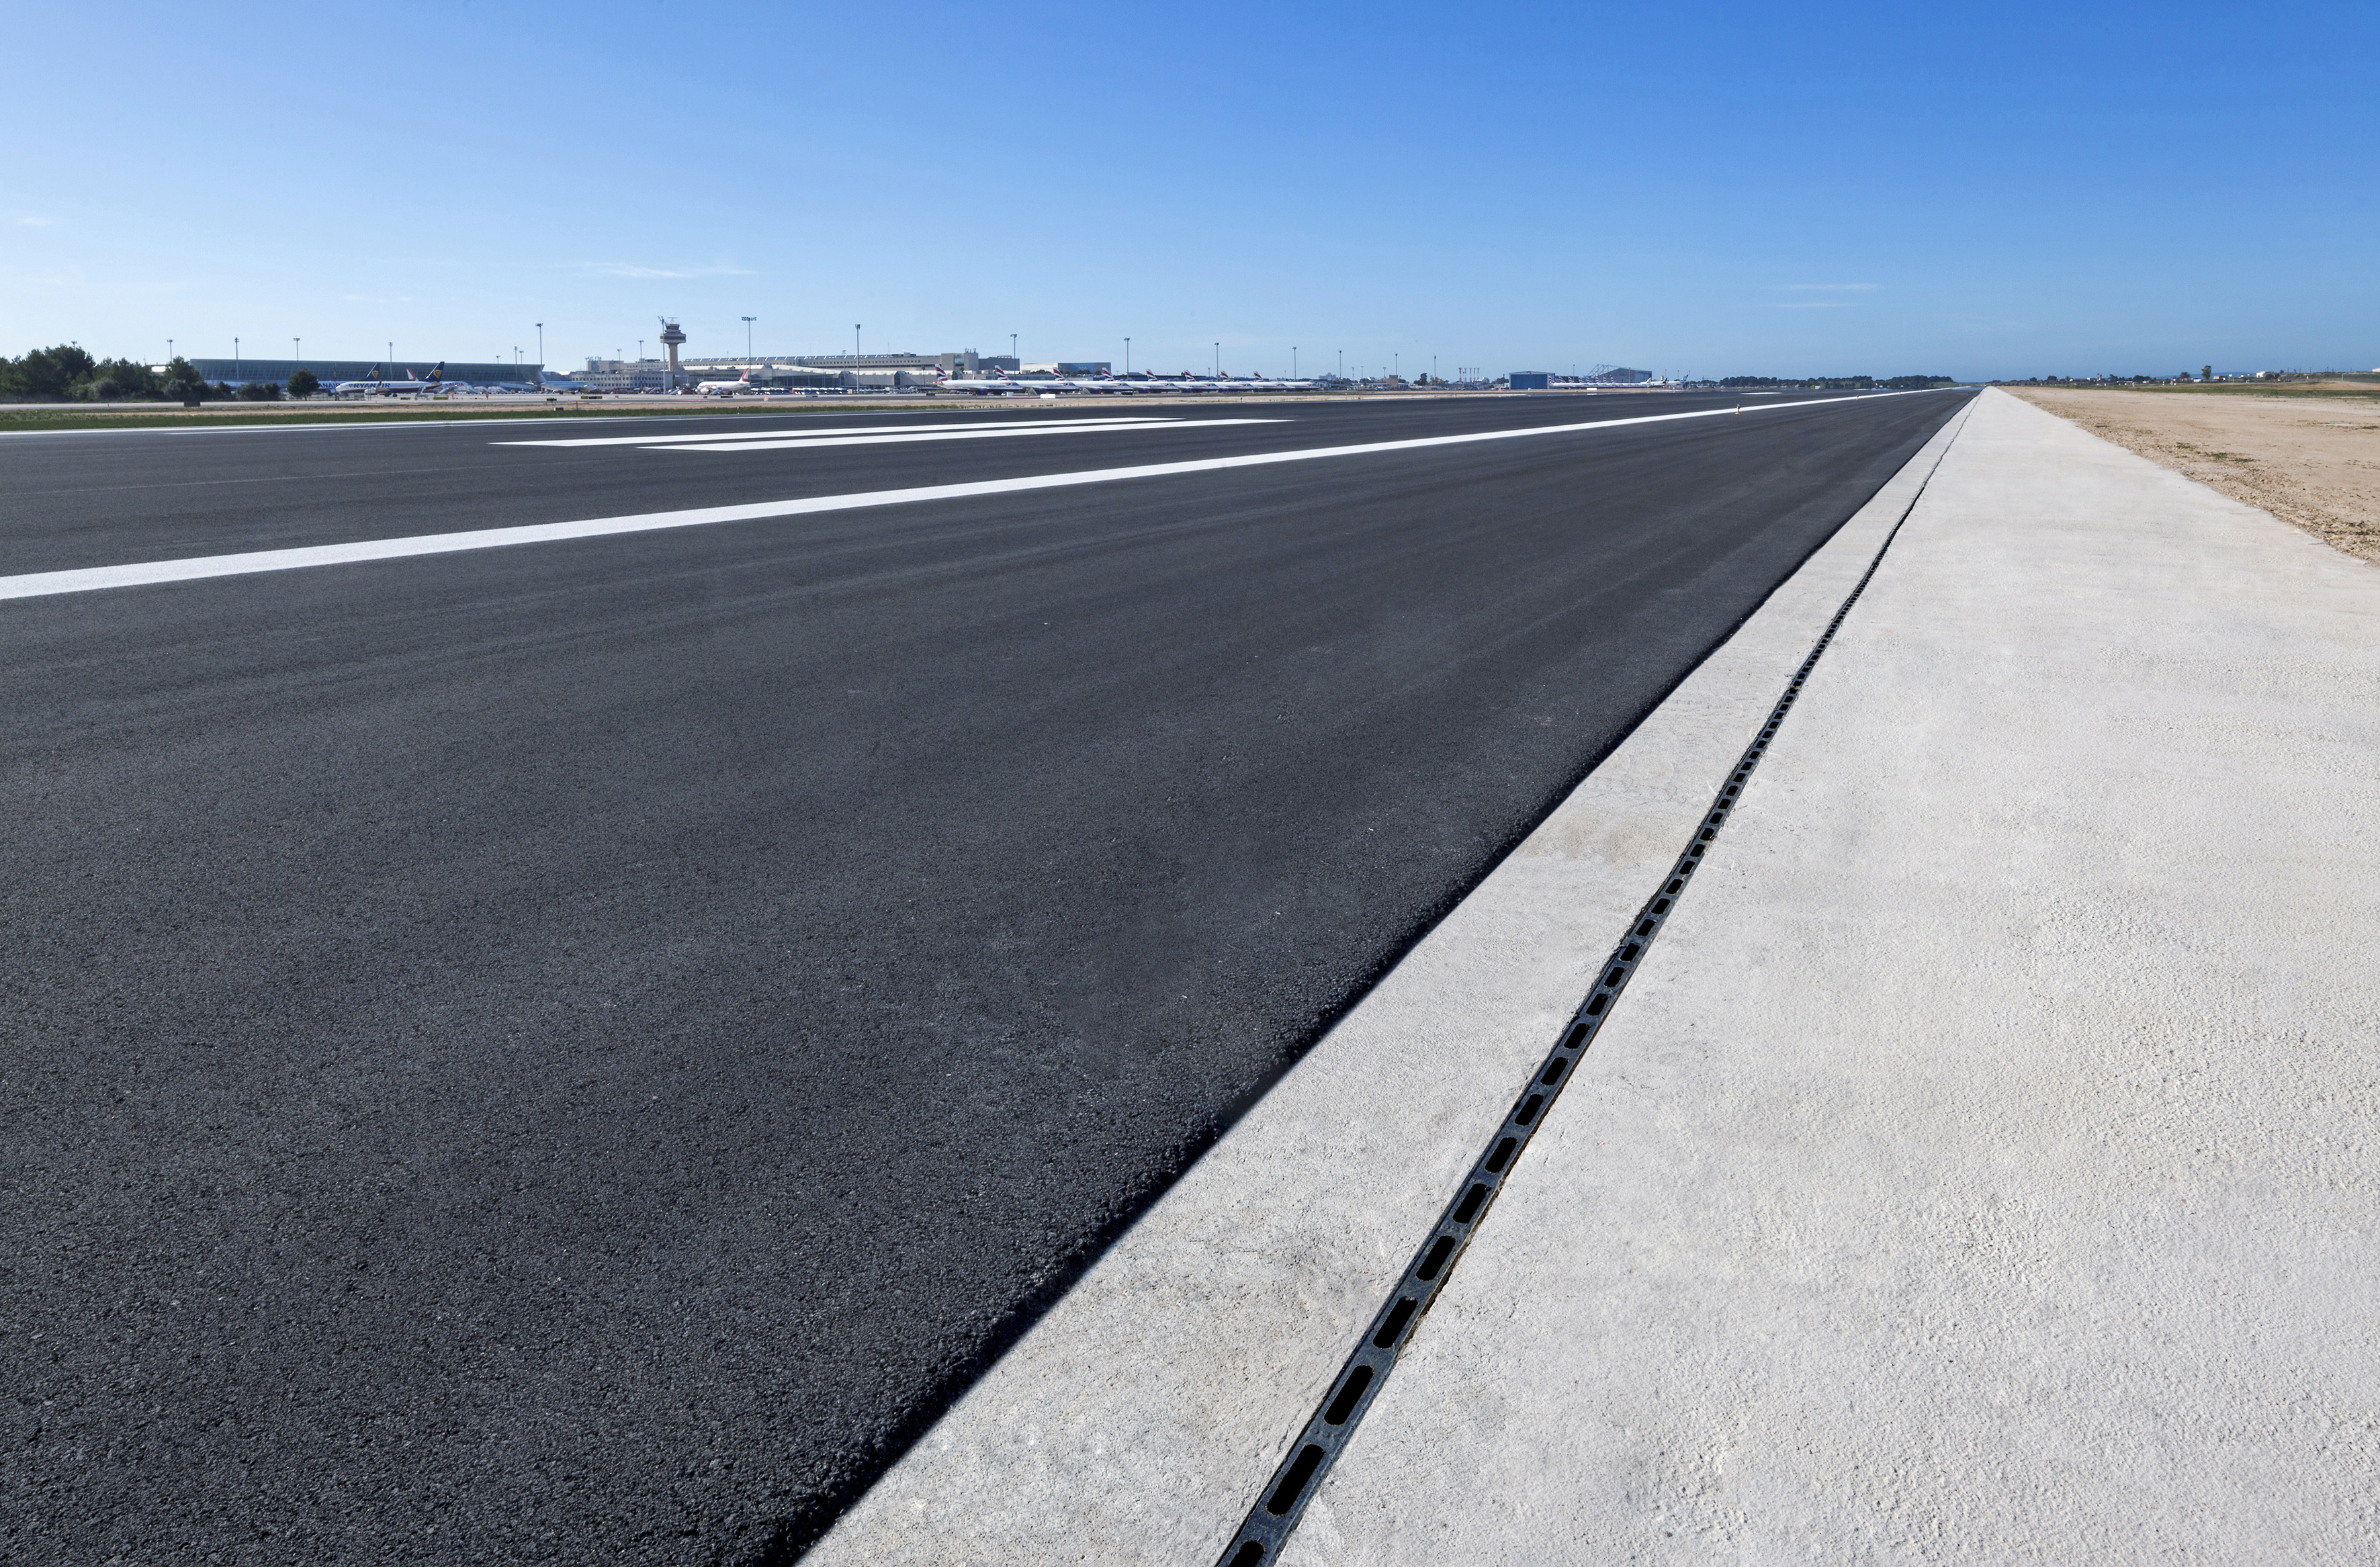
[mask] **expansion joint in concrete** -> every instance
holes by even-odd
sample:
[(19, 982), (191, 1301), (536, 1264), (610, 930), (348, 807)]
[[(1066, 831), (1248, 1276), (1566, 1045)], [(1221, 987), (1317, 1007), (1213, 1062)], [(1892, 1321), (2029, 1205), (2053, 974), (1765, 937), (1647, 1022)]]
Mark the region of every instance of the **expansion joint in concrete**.
[(1615, 945), (1588, 994), (1572, 1016), (1418, 1248), (1220, 1557), (1220, 1567), (1256, 1567), (1275, 1558), (1390, 1376), (1520, 1160), (1686, 891), (1820, 659), (1871, 582), (1949, 448), (1945, 441), (1927, 473), (1722, 784), (1682, 852)]

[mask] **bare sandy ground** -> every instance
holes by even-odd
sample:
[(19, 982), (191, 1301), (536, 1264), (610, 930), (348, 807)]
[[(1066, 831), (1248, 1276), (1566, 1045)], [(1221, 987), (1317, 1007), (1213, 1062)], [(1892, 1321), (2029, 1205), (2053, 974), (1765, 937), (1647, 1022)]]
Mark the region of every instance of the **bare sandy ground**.
[(2101, 437), (2297, 526), (2348, 553), (2380, 565), (2380, 402), (2348, 399), (2228, 397), (2095, 389), (2010, 388), (2010, 392)]

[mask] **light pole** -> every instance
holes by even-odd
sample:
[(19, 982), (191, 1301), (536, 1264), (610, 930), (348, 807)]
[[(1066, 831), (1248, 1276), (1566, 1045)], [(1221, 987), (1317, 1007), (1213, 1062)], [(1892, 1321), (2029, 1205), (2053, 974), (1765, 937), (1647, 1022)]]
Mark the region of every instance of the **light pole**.
[(293, 359), (302, 359), (301, 340), (298, 336), (293, 336)]
[(1338, 378), (1343, 380), (1343, 348), (1337, 351), (1338, 357)]
[(545, 362), (542, 340), (542, 322), (536, 323), (538, 334), (538, 361), (540, 370), (540, 386), (542, 383), (542, 379)]
[(240, 340), (236, 334), (235, 339), (235, 381), (242, 379), (240, 365)]
[(855, 361), (860, 357), (860, 336), (861, 327), (860, 323), (855, 323)]
[(747, 327), (747, 363), (748, 367), (752, 358), (752, 325), (757, 318), (747, 315), (740, 318)]
[[(1012, 333), (1012, 351), (1010, 358), (1014, 361), (1017, 356), (1016, 352), (1017, 334)], [(1019, 369), (1022, 365), (1014, 365), (1011, 369)]]
[(394, 371), (393, 340), (386, 344), (388, 357), (386, 363), (389, 370)]
[(1214, 356), (1214, 366), (1216, 378), (1220, 380), (1220, 344), (1219, 340), (1213, 343)]
[(1127, 335), (1123, 339), (1125, 350), (1124, 360), (1125, 374), (1129, 375), (1131, 367), (1130, 355), (1131, 337)]
[(1292, 380), (1297, 379), (1297, 346), (1293, 345), (1293, 370)]
[(170, 336), (168, 340), (169, 346), (169, 353), (168, 359), (170, 364), (174, 357), (174, 352), (173, 347), (174, 340)]

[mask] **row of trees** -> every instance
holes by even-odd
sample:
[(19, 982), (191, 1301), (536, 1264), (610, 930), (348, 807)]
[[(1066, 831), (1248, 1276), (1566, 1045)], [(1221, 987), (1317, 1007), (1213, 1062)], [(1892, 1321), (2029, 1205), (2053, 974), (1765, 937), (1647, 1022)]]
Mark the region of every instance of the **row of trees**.
[[(2112, 373), (2090, 377), (2063, 377), (2057, 375), (2029, 378), (2022, 384), (2145, 384), (2173, 383), (2188, 383), (2193, 380), (2192, 374), (2186, 370), (2177, 376), (2163, 377), (2142, 374), (2124, 375)], [(2212, 380), (2211, 368), (2196, 379)], [(2018, 384), (2012, 381), (2003, 383)]]
[[(144, 364), (123, 359), (98, 360), (76, 345), (63, 345), (45, 349), (34, 349), (15, 359), (0, 357), (0, 399), (40, 401), (208, 401), (232, 399), (270, 402), (283, 397), (285, 388), (270, 383), (249, 383), (237, 389), (224, 383), (207, 384), (186, 358), (176, 357), (161, 371)], [(285, 395), (306, 398), (320, 390), (319, 379), (302, 366), (290, 377)]]

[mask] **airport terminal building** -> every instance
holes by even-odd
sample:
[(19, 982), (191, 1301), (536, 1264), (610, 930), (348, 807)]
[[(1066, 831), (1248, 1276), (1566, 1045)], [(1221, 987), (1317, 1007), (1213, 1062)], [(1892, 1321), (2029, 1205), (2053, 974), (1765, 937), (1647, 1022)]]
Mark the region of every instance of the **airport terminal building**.
[[(737, 379), (748, 371), (752, 383), (784, 388), (841, 388), (857, 390), (888, 390), (932, 385), (942, 376), (970, 377), (995, 370), (1015, 370), (1016, 360), (1003, 356), (981, 356), (969, 349), (933, 354), (896, 353), (856, 355), (848, 352), (794, 356), (709, 357), (681, 360), (681, 381), (686, 384)], [(599, 389), (644, 390), (666, 386), (666, 366), (660, 360), (629, 361), (589, 359), (588, 370), (577, 378)]]
[[(206, 383), (237, 385), (264, 381), (284, 385), (299, 367), (310, 369), (326, 389), (342, 382), (369, 380), (377, 370), (382, 380), (403, 383), (409, 370), (416, 380), (426, 379), (440, 361), (340, 361), (318, 359), (282, 359), (245, 358), (193, 358), (188, 361)], [(450, 361), (445, 361), (442, 380), (481, 386), (499, 383), (540, 385), (542, 366), (529, 363)]]

